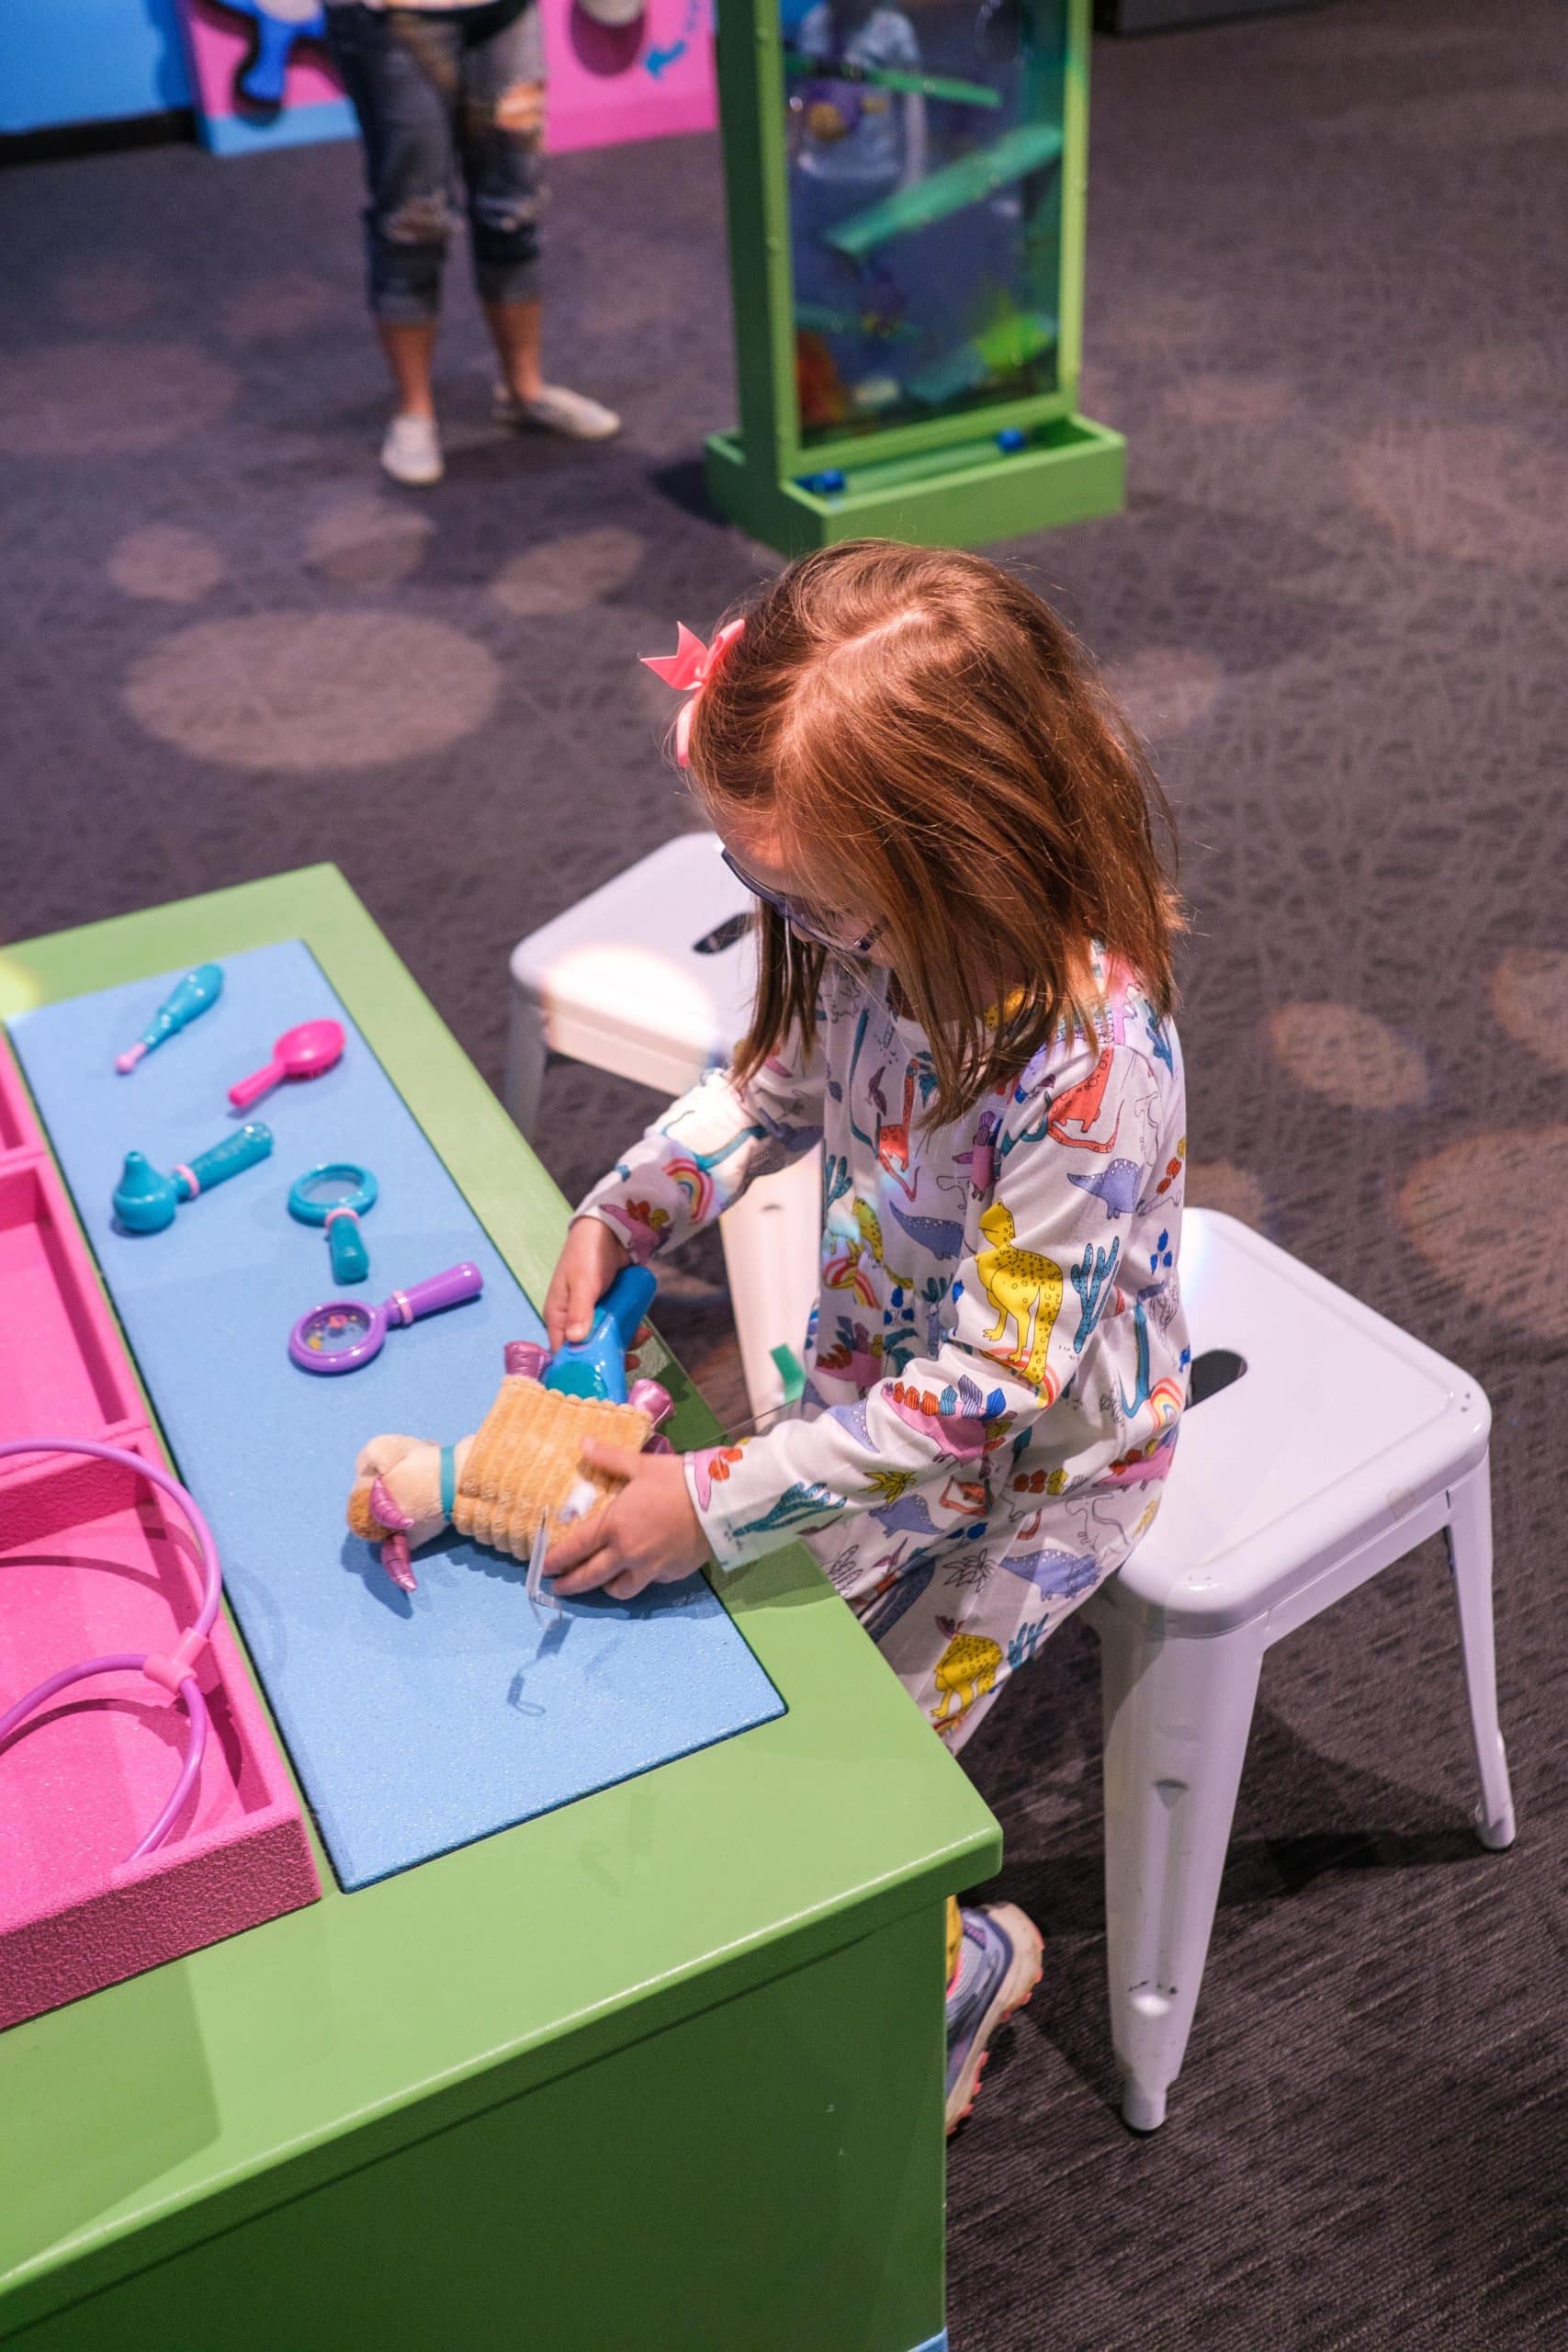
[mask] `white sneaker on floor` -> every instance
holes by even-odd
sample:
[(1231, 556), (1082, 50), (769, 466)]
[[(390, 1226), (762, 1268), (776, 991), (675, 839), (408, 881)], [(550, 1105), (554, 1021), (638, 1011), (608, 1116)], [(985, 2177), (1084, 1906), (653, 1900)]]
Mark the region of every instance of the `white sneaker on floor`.
[(524, 401), (503, 385), (496, 388), (492, 411), (498, 423), (519, 428), (532, 428), (552, 432), (568, 438), (584, 441), (606, 440), (619, 433), (623, 422), (615, 412), (585, 395), (559, 386), (545, 385), (534, 399)]
[(383, 469), (394, 480), (406, 486), (430, 486), (441, 481), (445, 469), (438, 427), (434, 417), (398, 414), (389, 423), (379, 456)]

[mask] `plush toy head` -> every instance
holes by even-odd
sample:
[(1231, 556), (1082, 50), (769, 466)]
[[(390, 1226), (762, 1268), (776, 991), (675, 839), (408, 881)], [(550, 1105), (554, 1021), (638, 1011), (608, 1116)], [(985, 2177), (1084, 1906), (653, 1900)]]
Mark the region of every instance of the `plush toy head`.
[(395, 1582), (409, 1591), (416, 1589), (409, 1557), (412, 1549), (440, 1533), (448, 1522), (441, 1502), (440, 1447), (433, 1442), (399, 1435), (382, 1435), (372, 1440), (359, 1453), (347, 1510), (348, 1523), (353, 1532), (381, 1546), (383, 1565)]

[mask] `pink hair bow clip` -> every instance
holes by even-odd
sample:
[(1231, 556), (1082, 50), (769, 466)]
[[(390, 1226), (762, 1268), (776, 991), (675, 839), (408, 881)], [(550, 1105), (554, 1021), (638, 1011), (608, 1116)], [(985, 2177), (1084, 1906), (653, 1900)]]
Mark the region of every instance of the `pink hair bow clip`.
[(644, 663), (673, 689), (689, 693), (689, 698), (678, 715), (674, 744), (679, 766), (688, 766), (688, 747), (694, 714), (700, 696), (728, 650), (744, 633), (744, 619), (735, 619), (719, 629), (709, 646), (683, 625), (678, 625), (678, 640), (675, 654), (662, 657), (641, 657)]

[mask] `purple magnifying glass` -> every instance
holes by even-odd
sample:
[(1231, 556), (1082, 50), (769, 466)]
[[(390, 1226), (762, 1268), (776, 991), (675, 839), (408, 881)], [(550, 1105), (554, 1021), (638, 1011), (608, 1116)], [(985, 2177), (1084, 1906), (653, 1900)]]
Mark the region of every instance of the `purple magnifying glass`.
[(329, 1374), (353, 1371), (370, 1362), (380, 1351), (389, 1329), (477, 1297), (483, 1288), (483, 1274), (473, 1262), (465, 1261), (403, 1290), (394, 1290), (387, 1300), (374, 1306), (359, 1301), (334, 1300), (312, 1308), (295, 1324), (288, 1339), (288, 1352), (295, 1364), (309, 1373)]

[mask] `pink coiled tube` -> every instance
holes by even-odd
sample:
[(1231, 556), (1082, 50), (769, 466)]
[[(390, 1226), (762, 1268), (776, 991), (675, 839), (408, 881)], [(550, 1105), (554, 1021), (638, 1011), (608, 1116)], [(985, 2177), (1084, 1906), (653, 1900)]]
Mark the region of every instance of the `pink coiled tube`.
[(0, 1747), (38, 1709), (75, 1682), (112, 1672), (140, 1672), (156, 1685), (179, 1697), (189, 1723), (182, 1768), (173, 1793), (127, 1860), (135, 1861), (154, 1851), (164, 1840), (198, 1780), (209, 1730), (209, 1713), (193, 1669), (216, 1623), (221, 1595), (221, 1574), (215, 1544), (205, 1517), (190, 1494), (165, 1469), (127, 1450), (99, 1442), (60, 1437), (0, 1442), (0, 1460), (19, 1454), (62, 1453), (98, 1459), (127, 1470), (155, 1487), (181, 1510), (196, 1537), (202, 1558), (204, 1583), (202, 1602), (196, 1620), (171, 1653), (116, 1654), (96, 1657), (57, 1670), (0, 1714)]

